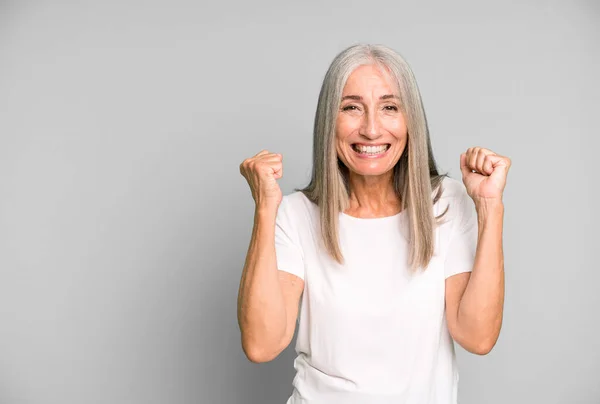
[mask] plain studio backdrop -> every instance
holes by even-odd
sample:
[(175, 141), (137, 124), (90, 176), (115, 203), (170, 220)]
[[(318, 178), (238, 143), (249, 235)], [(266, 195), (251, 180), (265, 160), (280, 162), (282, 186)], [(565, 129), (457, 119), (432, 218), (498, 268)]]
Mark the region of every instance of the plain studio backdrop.
[(284, 177), (279, 181), (285, 195), (307, 183), (311, 169), (313, 120), (320, 86), (327, 67), (337, 53), (356, 42), (381, 43), (396, 49), (410, 62), (418, 81), (429, 121), (434, 152), (442, 171), (460, 180), (459, 155), (470, 146), (483, 146), (513, 159), (505, 195), (505, 234), (506, 297), (503, 329), (495, 349), (486, 356), (471, 355), (457, 345), (461, 404), (545, 403), (600, 404), (600, 266), (598, 260), (597, 170), (600, 93), (600, 6), (593, 1), (436, 2), (242, 2), (165, 1), (1, 2), (0, 12), (0, 404), (75, 404), (166, 403), (283, 404), (292, 391), (294, 343), (273, 362), (253, 365), (243, 355), (236, 315), (237, 292), (253, 223), (253, 201), (247, 184), (239, 172), (240, 162), (265, 148), (284, 155)]

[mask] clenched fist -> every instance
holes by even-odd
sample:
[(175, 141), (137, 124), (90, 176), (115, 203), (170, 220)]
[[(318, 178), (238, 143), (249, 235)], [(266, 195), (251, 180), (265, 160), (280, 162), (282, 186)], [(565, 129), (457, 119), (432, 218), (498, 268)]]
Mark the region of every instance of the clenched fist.
[(488, 149), (477, 147), (472, 147), (460, 156), (460, 165), (463, 176), (463, 182), (469, 195), (476, 202), (484, 200), (494, 200), (501, 201), (511, 163), (510, 158), (499, 155)]
[(282, 154), (271, 153), (267, 150), (263, 150), (254, 156), (243, 161), (240, 165), (240, 172), (246, 179), (249, 185), (257, 207), (264, 207), (277, 209), (282, 199), (282, 192), (276, 180), (282, 177), (283, 173)]

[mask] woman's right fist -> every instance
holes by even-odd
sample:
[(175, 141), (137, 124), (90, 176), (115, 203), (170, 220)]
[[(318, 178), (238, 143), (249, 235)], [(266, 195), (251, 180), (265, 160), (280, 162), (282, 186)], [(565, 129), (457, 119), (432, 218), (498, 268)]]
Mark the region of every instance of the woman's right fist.
[(282, 177), (283, 173), (282, 155), (268, 152), (267, 150), (263, 150), (254, 156), (243, 161), (240, 165), (240, 172), (246, 179), (249, 185), (254, 199), (257, 206), (273, 206), (278, 207), (282, 199), (282, 192), (276, 180)]

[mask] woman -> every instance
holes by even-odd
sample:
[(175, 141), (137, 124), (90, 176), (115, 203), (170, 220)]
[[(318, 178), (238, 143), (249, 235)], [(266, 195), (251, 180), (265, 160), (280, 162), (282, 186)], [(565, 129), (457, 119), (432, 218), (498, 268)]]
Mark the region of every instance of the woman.
[(294, 390), (287, 403), (383, 403), (456, 404), (458, 377), (453, 340), (470, 352), (484, 356), (493, 348), (500, 332), (504, 297), (504, 278), (502, 240), (503, 203), (502, 196), (511, 160), (480, 147), (470, 148), (459, 157), (463, 183), (438, 173), (433, 155), (420, 94), (411, 69), (399, 54), (384, 46), (356, 45), (341, 52), (333, 61), (325, 77), (318, 102), (314, 131), (313, 173), (310, 185), (283, 197), (276, 180), (283, 175), (282, 156), (265, 150), (241, 163), (240, 170), (249, 183), (256, 205), (254, 227), (241, 281), (238, 299), (238, 316), (244, 352), (252, 362), (271, 361), (290, 344), (299, 320), (296, 348)]

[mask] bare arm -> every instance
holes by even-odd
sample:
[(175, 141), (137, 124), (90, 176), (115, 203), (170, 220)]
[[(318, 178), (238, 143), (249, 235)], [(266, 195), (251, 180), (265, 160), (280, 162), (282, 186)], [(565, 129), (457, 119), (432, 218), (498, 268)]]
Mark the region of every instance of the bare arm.
[(459, 274), (446, 279), (446, 311), (449, 330), (455, 340), (468, 351), (479, 354), (487, 354), (497, 342), (502, 325), (505, 288), (503, 244), (502, 246), (504, 206), (502, 196), (511, 162), (509, 158), (495, 153), (488, 149), (476, 147), (470, 148), (461, 155), (460, 165), (467, 192), (475, 203), (477, 214), (478, 235), (475, 259), (471, 274)]
[(478, 238), (477, 249), (474, 266), (472, 273), (464, 273), (453, 276), (446, 280), (446, 308), (449, 331), (456, 342), (470, 352), (482, 355), (489, 353), (498, 339), (502, 324), (505, 286), (504, 273), (504, 263), (502, 245), (502, 227), (503, 205), (487, 206), (481, 206), (477, 207), (478, 217)]
[(263, 362), (272, 360), (289, 345), (294, 333), (298, 312), (299, 299), (304, 288), (304, 281), (296, 275), (278, 270), (277, 265), (275, 245), (275, 233), (277, 213), (282, 199), (281, 191), (276, 181), (283, 173), (282, 156), (263, 150), (255, 156), (245, 160), (240, 166), (241, 173), (248, 180), (256, 205), (253, 230), (240, 283), (238, 297), (238, 323), (240, 328), (242, 347), (248, 359), (254, 362)]
[(289, 345), (294, 334), (298, 311), (299, 300), (304, 287), (304, 281), (297, 276), (277, 269), (274, 240), (276, 211), (269, 209), (257, 209), (255, 215), (255, 221), (249, 248), (240, 284), (238, 299), (238, 320), (242, 336), (242, 347), (248, 358), (254, 362), (263, 362), (272, 360)]

